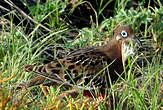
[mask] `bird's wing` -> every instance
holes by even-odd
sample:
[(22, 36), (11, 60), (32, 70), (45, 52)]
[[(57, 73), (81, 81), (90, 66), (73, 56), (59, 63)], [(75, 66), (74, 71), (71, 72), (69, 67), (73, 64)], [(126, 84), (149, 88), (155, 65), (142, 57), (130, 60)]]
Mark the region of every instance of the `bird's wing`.
[(25, 66), (26, 71), (32, 71), (39, 75), (40, 75), (47, 78), (48, 79), (58, 83), (59, 84), (65, 84), (72, 85), (70, 84), (82, 85), (86, 85), (91, 82), (92, 85), (96, 85), (99, 86), (102, 82), (103, 84), (102, 78), (103, 80), (103, 75), (99, 75), (97, 74), (101, 74), (100, 71), (107, 65), (105, 65), (108, 60), (109, 60), (105, 54), (101, 52), (97, 49), (89, 48), (86, 49), (82, 49), (78, 51), (74, 51), (74, 52), (66, 56), (64, 57), (66, 58), (59, 59), (57, 60), (44, 65), (38, 65), (40, 66), (34, 65), (29, 65)]

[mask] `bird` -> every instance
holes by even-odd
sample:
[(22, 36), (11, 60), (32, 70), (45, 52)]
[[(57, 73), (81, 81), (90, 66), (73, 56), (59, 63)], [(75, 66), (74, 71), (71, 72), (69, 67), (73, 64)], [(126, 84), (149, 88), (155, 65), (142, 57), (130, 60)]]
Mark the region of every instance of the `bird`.
[[(114, 34), (111, 40), (107, 44), (100, 46), (93, 47), (89, 47), (78, 49), (75, 50), (66, 55), (62, 58), (53, 60), (50, 63), (38, 65), (25, 65), (25, 71), (28, 72), (33, 72), (37, 74), (40, 78), (42, 81), (39, 82), (43, 82), (45, 79), (55, 84), (65, 86), (75, 87), (79, 88), (83, 88), (87, 90), (99, 88), (103, 88), (110, 87), (110, 84), (113, 83), (123, 74), (124, 70), (124, 64), (127, 59), (129, 56), (133, 56), (135, 53), (135, 49), (133, 44), (136, 44), (141, 45), (140, 39), (136, 37), (134, 31), (131, 26), (127, 25), (120, 25), (119, 27), (118, 25), (114, 31)], [(35, 78), (35, 80), (38, 80), (39, 78)]]

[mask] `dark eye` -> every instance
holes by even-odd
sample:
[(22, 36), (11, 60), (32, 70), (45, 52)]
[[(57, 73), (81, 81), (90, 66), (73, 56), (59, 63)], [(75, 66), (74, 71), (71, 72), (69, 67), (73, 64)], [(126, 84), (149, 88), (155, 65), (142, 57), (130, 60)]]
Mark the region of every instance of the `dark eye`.
[(126, 31), (122, 30), (121, 35), (121, 36), (125, 38), (126, 36), (127, 38), (128, 34)]

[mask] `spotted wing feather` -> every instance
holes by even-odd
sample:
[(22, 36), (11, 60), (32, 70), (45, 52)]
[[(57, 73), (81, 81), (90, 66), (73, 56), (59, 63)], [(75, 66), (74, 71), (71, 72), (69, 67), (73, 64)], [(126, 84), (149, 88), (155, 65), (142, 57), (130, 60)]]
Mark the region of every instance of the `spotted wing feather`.
[(64, 58), (63, 59), (59, 59), (50, 63), (43, 65), (37, 66), (33, 65), (29, 65), (25, 67), (25, 70), (28, 71), (32, 71), (39, 75), (40, 75), (55, 82), (62, 84), (69, 84), (67, 85), (76, 84), (81, 86), (84, 85), (88, 85), (88, 84), (96, 86), (101, 86), (105, 81), (104, 82), (104, 77), (101, 72), (100, 74), (99, 72), (106, 66), (106, 62), (110, 62), (110, 60), (105, 54), (101, 52), (97, 49), (89, 48), (85, 49), (83, 49), (76, 51), (75, 51), (68, 55)]

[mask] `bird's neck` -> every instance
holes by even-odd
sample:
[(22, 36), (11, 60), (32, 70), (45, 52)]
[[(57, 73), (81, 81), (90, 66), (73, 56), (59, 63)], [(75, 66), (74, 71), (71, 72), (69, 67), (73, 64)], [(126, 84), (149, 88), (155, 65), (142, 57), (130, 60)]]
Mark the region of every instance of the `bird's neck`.
[(105, 47), (102, 47), (102, 51), (105, 52), (106, 55), (110, 57), (108, 58), (114, 59), (112, 60), (116, 59), (122, 61), (121, 47), (121, 43), (118, 41), (114, 39), (112, 40), (110, 40), (112, 41), (107, 44), (103, 46)]

